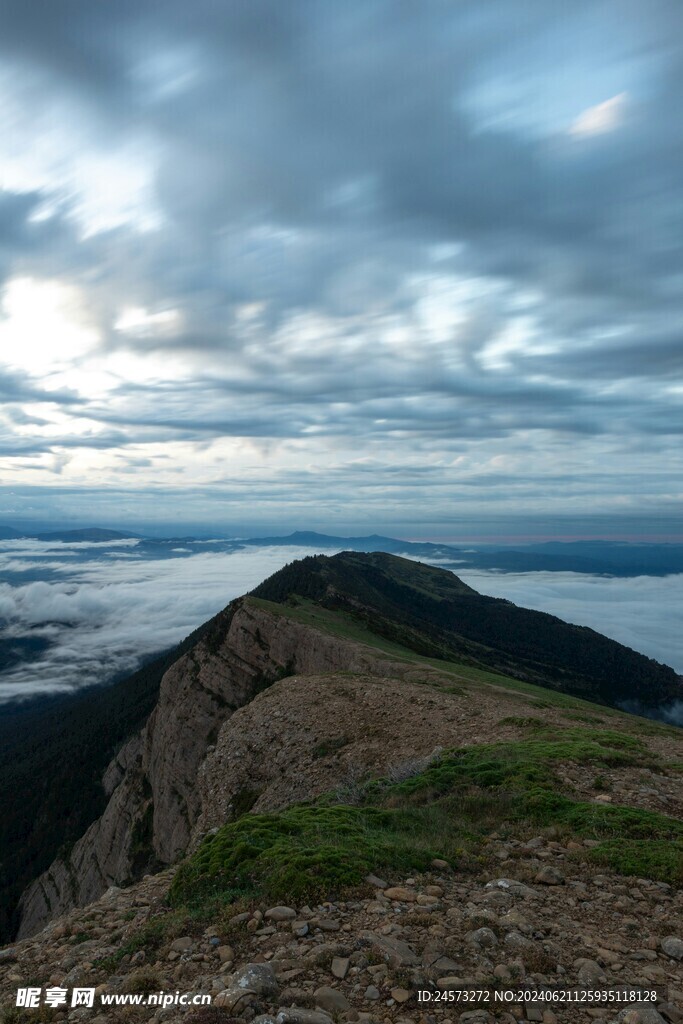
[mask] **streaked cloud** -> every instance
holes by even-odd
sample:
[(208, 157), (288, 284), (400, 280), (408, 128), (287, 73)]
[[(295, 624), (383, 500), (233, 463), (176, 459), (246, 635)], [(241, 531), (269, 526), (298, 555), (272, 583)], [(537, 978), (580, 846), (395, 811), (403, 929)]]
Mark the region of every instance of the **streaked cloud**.
[(296, 520), (315, 492), (317, 525), (369, 521), (380, 508), (389, 521), (430, 512), (440, 521), (456, 509), (475, 515), (493, 502), (510, 514), (546, 513), (667, 515), (678, 498), (670, 482), (681, 472), (681, 401), (671, 379), (679, 370), (683, 248), (679, 108), (683, 90), (678, 39), (683, 38), (683, 13), (673, 4), (510, 2), (410, 5), (261, 0), (245, 5), (167, 0), (162, 13), (152, 1), (41, 6), (9, 0), (0, 9), (0, 305), (0, 495), (23, 485), (44, 489), (61, 508), (60, 488), (70, 488), (71, 514), (94, 515), (93, 493), (126, 493), (128, 507), (173, 499), (178, 516), (237, 521), (272, 507)]
[(580, 137), (599, 135), (612, 131), (618, 127), (621, 122), (628, 98), (628, 94), (623, 92), (584, 110), (572, 123), (570, 127), (570, 134)]

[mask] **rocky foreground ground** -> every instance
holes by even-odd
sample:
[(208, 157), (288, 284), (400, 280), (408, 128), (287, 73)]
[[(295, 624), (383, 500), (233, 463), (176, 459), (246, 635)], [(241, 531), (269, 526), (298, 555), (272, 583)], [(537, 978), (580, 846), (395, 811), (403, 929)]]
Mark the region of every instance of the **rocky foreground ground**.
[[(223, 1024), (254, 1021), (258, 1024), (331, 1024), (335, 1022), (376, 1022), (380, 1024), (480, 1024), (526, 1020), (562, 1024), (587, 1021), (632, 1024), (681, 1024), (683, 1017), (683, 894), (662, 883), (585, 871), (576, 843), (560, 844), (548, 833), (523, 841), (489, 840), (485, 868), (477, 878), (454, 871), (443, 861), (434, 861), (431, 872), (410, 878), (369, 878), (366, 890), (356, 898), (309, 907), (276, 907), (236, 904), (217, 915), (215, 923), (179, 917), (163, 903), (173, 872), (148, 877), (128, 889), (111, 889), (100, 901), (55, 920), (40, 934), (0, 951), (0, 993), (5, 1021), (69, 1020), (106, 1024), (111, 1021)], [(522, 981), (597, 988), (628, 984), (665, 987), (668, 994), (653, 1007), (546, 1005), (478, 1007), (433, 1002), (418, 1004), (417, 991), (460, 987), (463, 981), (514, 988)], [(97, 986), (97, 993), (182, 992), (212, 994), (212, 1007), (102, 1007), (97, 997), (94, 1008), (16, 1010), (16, 987), (30, 985)]]

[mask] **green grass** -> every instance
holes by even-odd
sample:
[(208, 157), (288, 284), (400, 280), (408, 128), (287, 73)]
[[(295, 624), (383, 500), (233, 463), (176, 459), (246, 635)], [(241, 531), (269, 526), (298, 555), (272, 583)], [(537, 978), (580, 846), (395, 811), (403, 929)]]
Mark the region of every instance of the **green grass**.
[(275, 615), (288, 618), (339, 637), (368, 645), (403, 660), (412, 661), (417, 657), (411, 649), (385, 639), (365, 628), (359, 621), (349, 614), (340, 610), (331, 611), (314, 602), (300, 598), (286, 604), (281, 604), (251, 596), (247, 600), (255, 606)]
[(529, 740), (491, 744), (449, 752), (427, 769), (396, 785), (382, 780), (366, 784), (360, 806), (335, 804), (332, 797), (272, 814), (248, 815), (224, 826), (181, 866), (171, 887), (170, 900), (173, 907), (192, 907), (249, 896), (297, 905), (333, 897), (361, 885), (369, 871), (397, 875), (426, 869), (435, 856), (443, 857), (460, 870), (481, 870), (485, 864), (485, 841), (491, 830), (522, 835), (533, 829), (554, 826), (563, 835), (598, 840), (600, 845), (586, 854), (591, 860), (623, 873), (648, 876), (674, 883), (683, 881), (683, 824), (664, 815), (632, 808), (573, 801), (553, 787), (553, 764), (570, 761), (601, 766), (652, 765), (651, 755), (638, 739), (615, 731), (571, 728), (541, 730), (534, 722)]
[(588, 859), (598, 865), (605, 866), (618, 873), (625, 875), (660, 880), (679, 887), (683, 884), (683, 837), (675, 839), (667, 838), (645, 838), (626, 840), (621, 838), (608, 840), (589, 852)]
[(645, 746), (635, 737), (615, 731), (571, 728), (541, 729), (534, 724), (530, 738), (518, 741), (480, 745), (453, 752), (419, 775), (399, 785), (398, 790), (406, 794), (421, 792), (442, 793), (464, 784), (488, 787), (528, 788), (534, 784), (546, 788), (549, 780), (549, 766), (553, 763), (572, 761), (610, 766), (627, 765), (650, 766), (655, 763)]
[(224, 827), (180, 868), (172, 887), (172, 904), (177, 906), (215, 898), (224, 890), (245, 895), (256, 891), (274, 902), (301, 904), (310, 900), (321, 900), (336, 892), (359, 886), (368, 872), (390, 866), (398, 870), (424, 869), (440, 851), (440, 843), (430, 846), (420, 834), (423, 815), (418, 809), (397, 812), (374, 807), (340, 806), (298, 806), (276, 814), (250, 815)]

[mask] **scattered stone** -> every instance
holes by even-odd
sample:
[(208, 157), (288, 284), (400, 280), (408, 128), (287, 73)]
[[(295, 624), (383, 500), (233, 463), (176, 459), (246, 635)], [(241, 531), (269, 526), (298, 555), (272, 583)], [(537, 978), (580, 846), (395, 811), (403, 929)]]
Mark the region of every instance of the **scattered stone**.
[(391, 967), (403, 967), (418, 966), (419, 959), (416, 953), (406, 942), (391, 935), (383, 935), (372, 932), (362, 932), (360, 938), (376, 953), (383, 957)]
[(341, 1013), (347, 1011), (351, 1006), (350, 1002), (343, 993), (329, 986), (322, 986), (315, 990), (314, 995), (317, 1006), (326, 1011), (332, 1014)]
[(482, 948), (492, 948), (498, 944), (498, 940), (493, 930), (487, 927), (482, 927), (473, 931), (469, 932), (466, 936), (467, 941), (471, 942)]
[(267, 910), (265, 914), (265, 918), (272, 921), (277, 922), (295, 919), (297, 915), (295, 910), (291, 908), (283, 906), (277, 906)]
[(243, 1012), (256, 998), (257, 994), (251, 990), (232, 987), (221, 991), (213, 998), (213, 1005), (224, 1008), (234, 1013)]
[(683, 940), (680, 939), (674, 936), (666, 936), (661, 942), (661, 950), (669, 957), (676, 960), (683, 960)]
[(402, 886), (397, 886), (395, 887), (390, 887), (385, 890), (384, 895), (391, 900), (405, 902), (414, 902), (416, 899), (416, 895), (414, 891)]
[(275, 1019), (276, 1024), (333, 1024), (333, 1018), (328, 1014), (321, 1010), (313, 1010), (296, 1006), (293, 1006), (279, 1009)]
[(436, 986), (440, 989), (458, 988), (462, 986), (465, 980), (455, 975), (448, 975), (437, 979)]
[(578, 966), (578, 972), (577, 976), (579, 984), (588, 987), (606, 983), (607, 979), (604, 970), (596, 961), (588, 959), (582, 959), (576, 962), (575, 966)]
[(507, 934), (504, 941), (506, 946), (522, 956), (536, 949), (535, 943), (530, 939), (514, 931)]
[(231, 987), (252, 991), (261, 996), (271, 998), (278, 995), (279, 987), (272, 965), (265, 963), (249, 963), (233, 974), (230, 980)]
[(622, 1024), (666, 1024), (665, 1020), (655, 1008), (650, 1006), (628, 1008), (624, 1010), (618, 1015), (617, 1020)]
[(401, 1003), (405, 1002), (410, 998), (412, 993), (408, 990), (401, 987), (391, 988), (391, 996), (396, 1002)]
[(350, 964), (350, 959), (347, 957), (333, 957), (331, 964), (331, 971), (332, 975), (342, 981), (345, 978), (348, 972)]
[(537, 895), (532, 888), (518, 881), (505, 878), (498, 878), (486, 883), (486, 889), (493, 889), (495, 888), (510, 892), (513, 895), (528, 897)]
[(336, 920), (326, 919), (322, 919), (318, 921), (317, 926), (319, 928), (323, 931), (338, 931), (340, 928), (340, 922)]
[(536, 875), (534, 881), (541, 884), (552, 886), (562, 885), (566, 882), (564, 875), (551, 865), (544, 865)]
[(658, 1005), (657, 1009), (667, 1022), (671, 1024), (681, 1024), (683, 1021), (683, 1011), (682, 1011), (670, 1003), (663, 1003)]

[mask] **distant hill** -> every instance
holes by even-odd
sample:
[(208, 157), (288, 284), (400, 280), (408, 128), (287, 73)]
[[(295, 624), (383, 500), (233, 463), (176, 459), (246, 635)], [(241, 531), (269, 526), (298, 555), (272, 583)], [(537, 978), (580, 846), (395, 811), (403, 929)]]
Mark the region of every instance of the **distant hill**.
[(296, 531), (288, 535), (251, 538), (243, 542), (250, 546), (290, 546), (311, 547), (315, 549), (338, 548), (362, 552), (383, 551), (390, 553), (408, 553), (430, 557), (460, 557), (463, 553), (460, 548), (445, 544), (426, 542), (413, 542), (375, 534), (363, 536), (347, 537), (323, 534), (313, 531)]
[(253, 591), (253, 596), (283, 604), (301, 599), (351, 614), (368, 629), (423, 655), (467, 662), (594, 701), (617, 706), (628, 700), (650, 708), (683, 698), (683, 683), (674, 671), (588, 628), (569, 624), (552, 615), (521, 608), (508, 601), (480, 595), (448, 571), (383, 553), (344, 552), (333, 556), (314, 556), (297, 561), (280, 570)]
[(537, 554), (544, 558), (551, 556), (557, 556), (563, 559), (572, 559), (588, 560), (610, 566), (614, 575), (664, 575), (683, 572), (683, 544), (669, 543), (645, 543), (584, 540), (586, 541), (561, 542), (557, 541), (530, 545), (522, 550), (523, 553)]
[(323, 534), (312, 531), (298, 531), (288, 535), (252, 538), (243, 543), (250, 546), (290, 546), (311, 547), (321, 551), (331, 548), (365, 552), (379, 551), (437, 560), (454, 570), (481, 569), (508, 572), (568, 572), (625, 577), (640, 575), (664, 575), (683, 571), (683, 544), (615, 543), (596, 541), (564, 542), (506, 546), (481, 545), (462, 547), (444, 543), (414, 542), (378, 535), (347, 537)]
[[(232, 541), (234, 548), (275, 546), (286, 547), (307, 547), (320, 552), (333, 549), (367, 552), (379, 551), (439, 562), (443, 567), (455, 570), (478, 569), (505, 572), (571, 572), (627, 578), (642, 575), (662, 576), (683, 571), (683, 544), (628, 543), (590, 540), (569, 542), (555, 541), (540, 543), (505, 545), (478, 544), (463, 546), (439, 542), (410, 541), (378, 534), (355, 536), (340, 536), (305, 530), (288, 534), (249, 538), (243, 541)], [(23, 530), (10, 526), (0, 526), (0, 540), (28, 538), (46, 542), (85, 543), (113, 543), (127, 539), (140, 539), (157, 558), (170, 544), (191, 543), (197, 539), (191, 535), (176, 537), (145, 537), (134, 532), (95, 527), (46, 531)]]
[(82, 529), (55, 531), (30, 535), (35, 539), (43, 541), (82, 542), (112, 542), (127, 539), (139, 539), (140, 535), (130, 532), (98, 528), (86, 528)]

